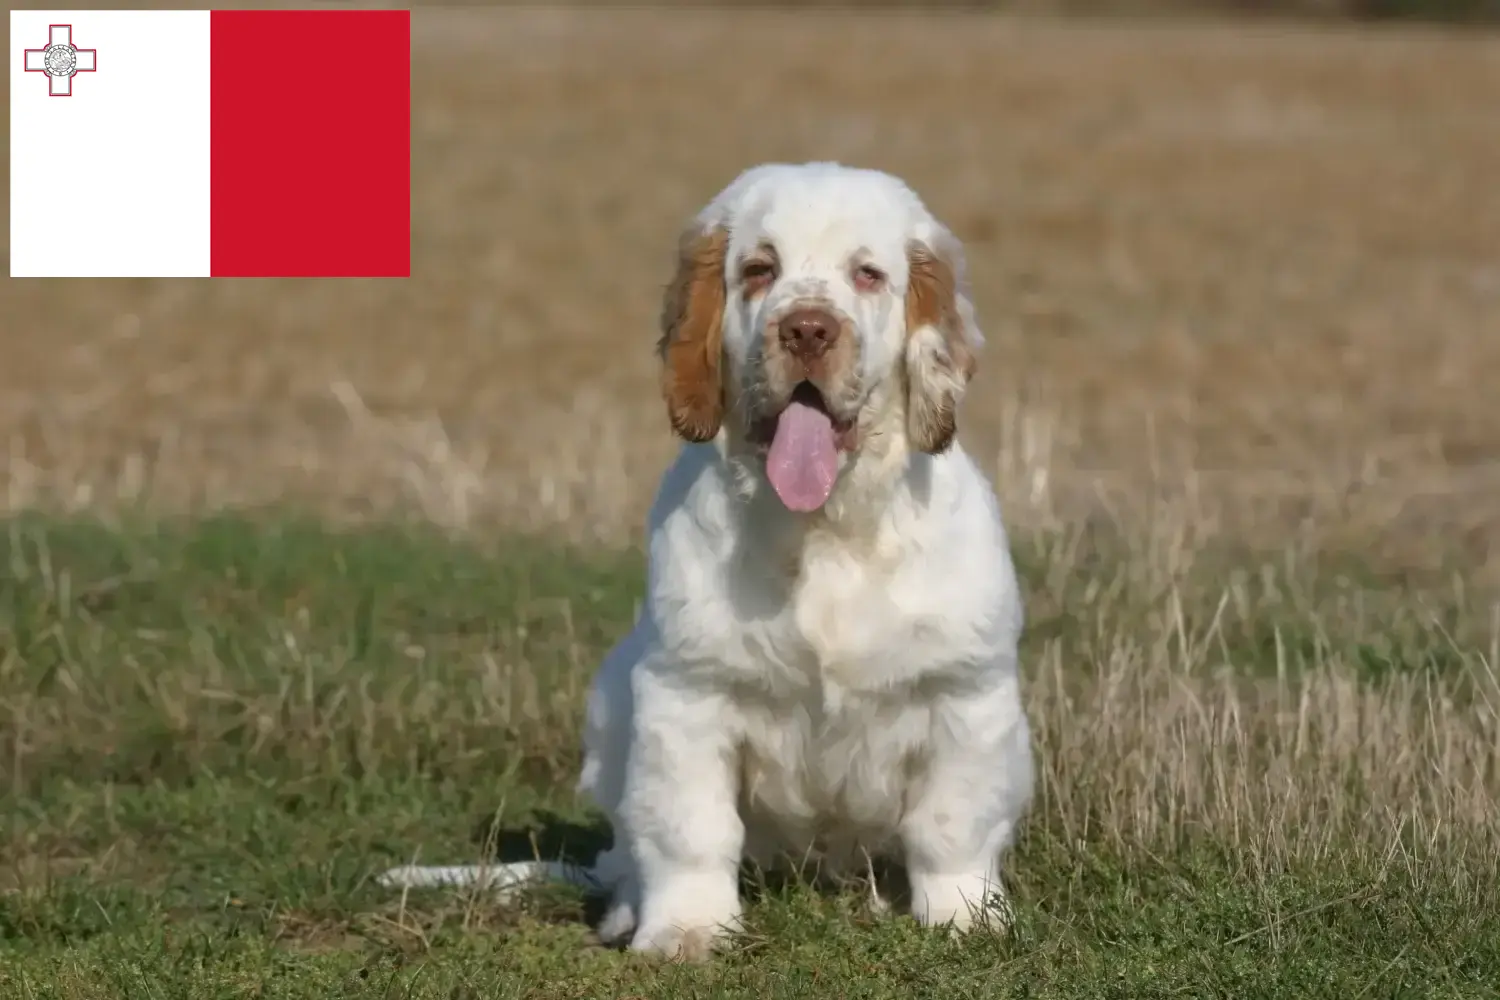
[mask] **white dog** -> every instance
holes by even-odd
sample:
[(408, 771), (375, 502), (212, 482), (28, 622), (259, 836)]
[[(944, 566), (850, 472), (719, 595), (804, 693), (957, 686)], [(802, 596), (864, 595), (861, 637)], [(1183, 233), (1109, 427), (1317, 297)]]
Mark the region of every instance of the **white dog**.
[[(605, 659), (588, 699), (580, 787), (612, 820), (615, 841), (586, 875), (613, 892), (599, 935), (650, 953), (701, 958), (741, 919), (737, 872), (742, 859), (817, 850), (826, 867), (896, 851), (907, 869), (913, 914), (921, 923), (968, 927), (985, 908), (1002, 902), (999, 863), (1032, 797), (1033, 765), (1016, 667), (1023, 608), (997, 501), (984, 475), (954, 440), (958, 407), (983, 340), (965, 286), (962, 247), (903, 182), (885, 173), (813, 163), (759, 166), (741, 175), (700, 213), (685, 233), (662, 313), (663, 392), (671, 425), (687, 442), (663, 479), (649, 519), (649, 566), (644, 609), (634, 628)], [(386, 884), (472, 881), (478, 869), (396, 869)]]

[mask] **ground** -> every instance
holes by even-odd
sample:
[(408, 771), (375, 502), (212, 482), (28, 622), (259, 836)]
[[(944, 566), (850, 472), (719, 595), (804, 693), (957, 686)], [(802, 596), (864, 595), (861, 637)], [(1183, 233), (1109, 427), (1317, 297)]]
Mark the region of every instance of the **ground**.
[[(1497, 632), (1500, 342), (1499, 52), (1493, 39), (1430, 31), (895, 15), (420, 9), (414, 15), (414, 276), (407, 282), (10, 281), (0, 299), (0, 474), (5, 484), (0, 597), (0, 996), (409, 996), (1489, 996), (1500, 981)], [(673, 445), (654, 387), (654, 319), (680, 224), (739, 169), (762, 159), (837, 158), (902, 173), (968, 245), (987, 346), (961, 420), (963, 439), (993, 474), (1012, 524), (1028, 602), (1027, 703), (1036, 729), (1041, 795), (1008, 871), (1019, 914), (1010, 934), (949, 941), (866, 911), (859, 887), (832, 893), (747, 872), (751, 928), (734, 952), (704, 968), (661, 968), (588, 945), (583, 900), (558, 891), (510, 905), (454, 893), (388, 894), (370, 882), (389, 863), (587, 852), (602, 833), (573, 797), (581, 692), (601, 652), (627, 625), (640, 594), (639, 521)]]

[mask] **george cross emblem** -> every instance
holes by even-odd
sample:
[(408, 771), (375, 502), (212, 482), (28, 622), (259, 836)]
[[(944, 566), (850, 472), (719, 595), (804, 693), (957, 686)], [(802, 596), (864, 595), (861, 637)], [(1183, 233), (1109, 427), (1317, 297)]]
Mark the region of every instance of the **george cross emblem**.
[(96, 71), (96, 49), (80, 49), (73, 45), (71, 38), (71, 25), (49, 25), (49, 44), (44, 48), (24, 50), (24, 68), (26, 72), (41, 72), (46, 74), (49, 80), (49, 96), (72, 96), (72, 78), (76, 73)]

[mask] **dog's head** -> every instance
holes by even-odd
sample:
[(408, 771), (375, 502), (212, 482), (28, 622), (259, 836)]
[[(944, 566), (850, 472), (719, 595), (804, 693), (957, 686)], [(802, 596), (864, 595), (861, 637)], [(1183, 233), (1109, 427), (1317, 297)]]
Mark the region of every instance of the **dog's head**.
[(823, 506), (843, 472), (871, 449), (886, 455), (944, 451), (954, 439), (959, 401), (973, 373), (982, 339), (964, 283), (961, 245), (902, 181), (883, 172), (817, 163), (760, 166), (741, 175), (703, 210), (682, 236), (676, 272), (666, 292), (661, 321), (662, 387), (673, 429), (693, 443), (721, 437), (730, 455), (761, 460), (771, 485), (789, 509), (808, 512)]

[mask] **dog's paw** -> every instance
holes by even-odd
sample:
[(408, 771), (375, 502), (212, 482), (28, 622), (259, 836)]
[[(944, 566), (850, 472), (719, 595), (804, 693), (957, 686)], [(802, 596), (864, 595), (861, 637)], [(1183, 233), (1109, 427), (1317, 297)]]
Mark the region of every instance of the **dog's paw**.
[(702, 961), (741, 926), (742, 910), (736, 870), (725, 867), (719, 870), (674, 872), (652, 885), (643, 885), (638, 914), (639, 924), (629, 946), (635, 952), (682, 961)]
[(999, 883), (985, 874), (975, 874), (970, 876), (948, 877), (913, 877), (911, 914), (921, 925), (961, 933), (982, 928), (992, 931), (1003, 931), (1008, 927), (1012, 916), (1010, 903)]
[(727, 929), (723, 927), (701, 927), (685, 928), (673, 925), (654, 928), (644, 926), (636, 933), (629, 946), (631, 951), (674, 961), (695, 963), (707, 961), (727, 938)]

